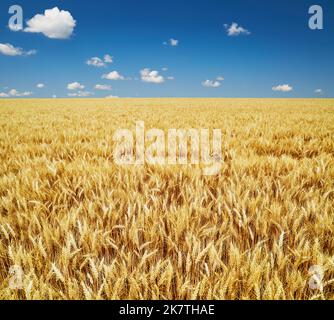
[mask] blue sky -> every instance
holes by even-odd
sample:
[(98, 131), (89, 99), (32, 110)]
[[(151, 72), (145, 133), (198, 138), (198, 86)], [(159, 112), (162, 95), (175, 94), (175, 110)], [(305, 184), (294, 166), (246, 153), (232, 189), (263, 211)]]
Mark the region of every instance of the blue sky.
[[(70, 0), (57, 1), (41, 0), (20, 0), (14, 1), (0, 0), (0, 93), (4, 97), (64, 97), (82, 95), (96, 97), (116, 96), (127, 97), (334, 97), (334, 1), (314, 1), (214, 0), (107, 0), (94, 1)], [(73, 30), (63, 30), (63, 21), (57, 21), (53, 30), (44, 20), (30, 20), (35, 16), (55, 7), (66, 12), (66, 23), (76, 20)], [(15, 3), (23, 8), (25, 31), (11, 31), (7, 24), (9, 19), (8, 8)], [(310, 30), (308, 26), (308, 8), (314, 4), (322, 5), (324, 13), (324, 30)], [(98, 56), (101, 67), (88, 65), (86, 61)], [(103, 62), (106, 54), (112, 56), (112, 63)], [(43, 84), (44, 88), (37, 88), (37, 84)]]

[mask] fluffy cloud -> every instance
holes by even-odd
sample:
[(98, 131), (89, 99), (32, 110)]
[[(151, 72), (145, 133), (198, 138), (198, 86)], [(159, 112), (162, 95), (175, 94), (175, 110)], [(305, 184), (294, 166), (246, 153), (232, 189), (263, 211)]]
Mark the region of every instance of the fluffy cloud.
[(66, 39), (71, 36), (76, 25), (76, 22), (73, 18), (70, 12), (58, 9), (58, 7), (53, 8), (45, 10), (44, 14), (37, 14), (31, 19), (27, 21), (28, 27), (24, 29), (25, 32), (40, 33), (44, 34), (47, 37), (53, 39)]
[(19, 95), (19, 93), (16, 89), (12, 89), (9, 91), (9, 95), (11, 96), (15, 96)]
[(67, 86), (68, 91), (69, 90), (82, 90), (86, 87), (78, 82), (74, 82), (69, 84)]
[(274, 91), (287, 92), (289, 92), (293, 90), (293, 87), (287, 84), (282, 85), (275, 86), (271, 89)]
[(104, 62), (107, 63), (112, 63), (113, 61), (113, 57), (108, 54), (104, 55)]
[(152, 71), (148, 68), (146, 68), (140, 71), (141, 76), (141, 80), (144, 82), (160, 84), (164, 82), (164, 77), (160, 75), (158, 71)]
[(68, 96), (71, 97), (88, 97), (94, 95), (94, 93), (85, 91), (77, 91), (79, 92), (72, 93), (68, 93)]
[(104, 55), (103, 60), (101, 58), (97, 57), (93, 57), (89, 59), (86, 61), (87, 65), (93, 66), (96, 67), (105, 67), (107, 63), (108, 64), (109, 64), (113, 62), (113, 58), (109, 54), (105, 54), (107, 55)]
[(29, 56), (35, 54), (36, 54), (37, 51), (35, 50), (25, 51), (24, 52), (22, 48), (16, 47), (8, 43), (5, 44), (1, 43), (0, 44), (0, 54), (6, 55), (9, 56)]
[(314, 92), (317, 94), (322, 94), (323, 92), (323, 90), (321, 89), (316, 89)]
[(172, 38), (172, 39), (169, 40), (170, 45), (173, 46), (178, 46), (179, 42), (178, 40)]
[(40, 83), (35, 86), (40, 89), (41, 89), (45, 87), (46, 86), (42, 83)]
[(9, 95), (13, 97), (23, 97), (32, 95), (32, 92), (27, 91), (20, 93), (22, 92), (18, 92), (16, 89), (12, 89), (9, 91)]
[(98, 84), (96, 86), (95, 84), (95, 89), (98, 90), (108, 90), (106, 91), (112, 90), (112, 87), (110, 85)]
[(202, 82), (202, 84), (205, 88), (206, 87), (216, 88), (221, 86), (221, 83), (219, 81), (213, 80), (204, 80), (206, 81)]
[(180, 41), (172, 38), (167, 41), (169, 42), (165, 42), (162, 44), (166, 45), (169, 45), (173, 47), (178, 46), (179, 42)]
[(125, 78), (116, 71), (113, 71), (107, 74), (105, 74), (101, 77), (104, 79), (111, 80), (124, 80)]
[(224, 25), (224, 26), (227, 31), (228, 36), (238, 36), (243, 34), (244, 35), (248, 35), (251, 33), (248, 30), (238, 25), (237, 23), (233, 22), (230, 26), (227, 24)]
[(33, 93), (29, 91), (21, 92), (20, 92), (15, 89), (11, 89), (8, 93), (1, 92), (0, 94), (0, 98), (17, 97), (24, 97), (31, 96)]
[(225, 80), (223, 76), (219, 76), (215, 79), (218, 81), (224, 81)]
[(100, 58), (96, 57), (93, 57), (89, 59), (86, 62), (86, 64), (91, 66), (98, 67), (104, 67), (105, 65), (105, 64)]

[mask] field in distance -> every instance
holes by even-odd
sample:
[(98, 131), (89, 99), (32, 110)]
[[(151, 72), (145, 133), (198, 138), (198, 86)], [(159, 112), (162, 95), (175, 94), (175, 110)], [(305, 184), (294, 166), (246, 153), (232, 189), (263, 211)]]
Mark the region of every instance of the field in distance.
[[(72, 99), (24, 100), (0, 100), (0, 299), (334, 299), (334, 99)], [(222, 129), (223, 161), (221, 172), (214, 176), (203, 176), (199, 165), (119, 166), (113, 160), (113, 133), (118, 129), (135, 130), (135, 121), (144, 121), (146, 129), (157, 128), (166, 131), (171, 128)]]

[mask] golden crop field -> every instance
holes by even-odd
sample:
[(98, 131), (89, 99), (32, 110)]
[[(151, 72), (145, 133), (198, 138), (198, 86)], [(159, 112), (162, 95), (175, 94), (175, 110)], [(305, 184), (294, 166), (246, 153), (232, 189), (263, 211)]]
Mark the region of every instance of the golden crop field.
[[(55, 99), (51, 100), (0, 100), (0, 299), (334, 299), (334, 99), (125, 99), (98, 99), (68, 100)], [(147, 128), (217, 128), (222, 130), (224, 163), (221, 172), (215, 176), (203, 176), (199, 167), (194, 165), (140, 166), (117, 166), (113, 160), (113, 132), (120, 128), (133, 129), (137, 120), (144, 121)], [(22, 288), (10, 287), (16, 272), (9, 272), (13, 266), (22, 269)]]

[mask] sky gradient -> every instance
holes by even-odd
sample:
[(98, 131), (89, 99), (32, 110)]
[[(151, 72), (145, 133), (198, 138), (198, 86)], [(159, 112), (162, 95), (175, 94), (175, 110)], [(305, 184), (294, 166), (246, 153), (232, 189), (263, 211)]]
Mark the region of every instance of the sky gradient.
[[(96, 97), (116, 96), (123, 97), (304, 97), (334, 97), (334, 1), (318, 1), (210, 0), (168, 0), (140, 0), (102, 0), (98, 1), (66, 0), (60, 1), (38, 0), (2, 1), (0, 3), (0, 92), (3, 98), (22, 96), (36, 98), (91, 96)], [(24, 17), (24, 28), (28, 28), (33, 17), (55, 7), (68, 12), (75, 22), (75, 27), (65, 39), (54, 38), (51, 33), (12, 31), (8, 28), (9, 7), (15, 4), (22, 6)], [(324, 13), (324, 30), (309, 30), (309, 7), (314, 4), (322, 5)], [(8, 55), (9, 44), (21, 52)], [(112, 61), (104, 59), (105, 55), (112, 57)]]

